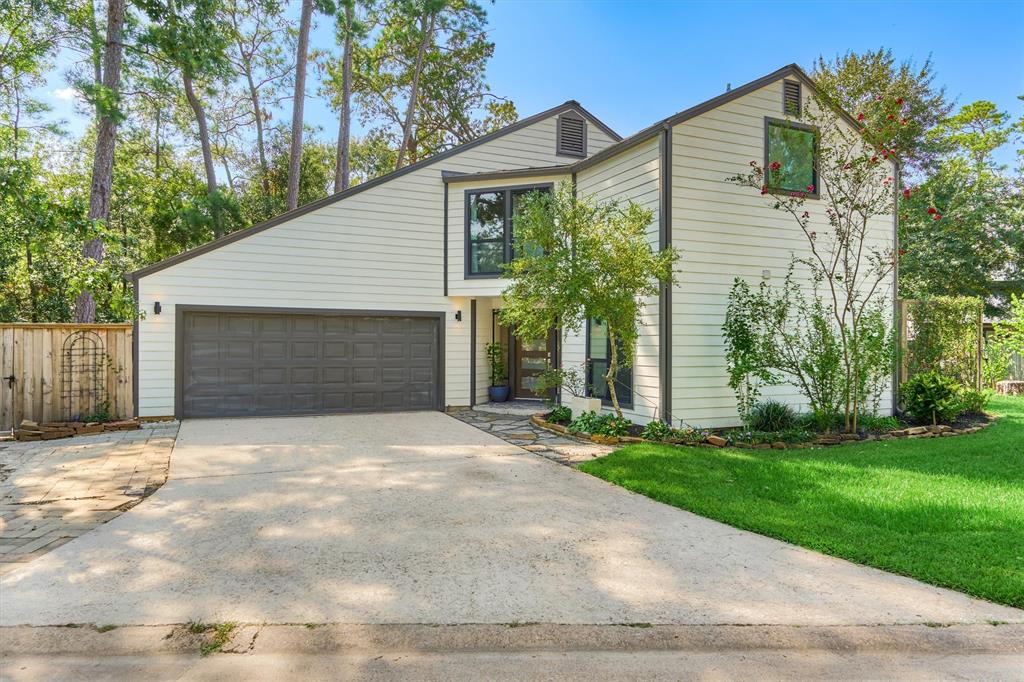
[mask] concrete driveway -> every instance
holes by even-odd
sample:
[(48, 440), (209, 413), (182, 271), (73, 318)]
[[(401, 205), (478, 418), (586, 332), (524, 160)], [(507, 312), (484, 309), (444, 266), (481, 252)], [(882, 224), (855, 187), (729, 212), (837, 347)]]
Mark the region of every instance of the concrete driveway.
[(162, 624), (193, 620), (262, 623), (614, 623), (838, 625), (843, 624), (1024, 622), (1024, 613), (818, 554), (682, 512), (526, 452), (442, 413), (191, 421), (182, 424), (167, 484), (133, 510), (2, 578), (2, 625), (83, 623)]

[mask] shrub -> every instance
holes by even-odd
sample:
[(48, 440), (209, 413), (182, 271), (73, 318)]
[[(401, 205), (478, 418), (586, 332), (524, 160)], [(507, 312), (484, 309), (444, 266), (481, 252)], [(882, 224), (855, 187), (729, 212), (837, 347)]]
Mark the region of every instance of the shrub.
[(580, 414), (568, 424), (568, 430), (574, 432), (595, 433), (595, 429), (598, 427), (599, 417), (594, 411), (587, 411)]
[(860, 424), (866, 432), (881, 433), (895, 430), (900, 428), (899, 420), (894, 417), (890, 416), (863, 415), (860, 420)]
[(646, 424), (641, 435), (644, 439), (655, 441), (662, 441), (666, 440), (674, 435), (674, 429), (666, 423), (655, 420)]
[(553, 408), (548, 415), (547, 421), (560, 424), (566, 424), (572, 421), (572, 410), (567, 406), (561, 405)]
[(963, 388), (960, 393), (960, 413), (983, 414), (990, 398), (992, 394), (992, 390), (978, 390), (967, 388)]
[(674, 430), (673, 438), (689, 443), (702, 443), (708, 435), (708, 431), (703, 431), (697, 430), (691, 427), (686, 427)]
[(773, 432), (782, 431), (793, 427), (797, 421), (797, 416), (793, 409), (786, 405), (777, 401), (767, 400), (755, 405), (750, 412), (749, 419), (749, 428), (754, 431)]
[(960, 392), (960, 385), (953, 379), (946, 377), (935, 371), (928, 371), (915, 375), (903, 384), (902, 391), (905, 410), (918, 421), (936, 424), (940, 421), (945, 422), (954, 420), (961, 411)]
[(621, 436), (628, 435), (632, 422), (628, 419), (616, 416), (610, 413), (598, 416), (595, 429), (592, 433), (605, 436)]

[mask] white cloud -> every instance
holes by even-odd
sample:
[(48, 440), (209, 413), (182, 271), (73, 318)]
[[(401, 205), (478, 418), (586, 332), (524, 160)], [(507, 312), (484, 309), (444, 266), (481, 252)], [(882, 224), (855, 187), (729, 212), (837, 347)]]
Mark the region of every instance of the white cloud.
[(53, 90), (52, 94), (56, 99), (68, 101), (74, 100), (78, 94), (74, 88), (69, 87)]

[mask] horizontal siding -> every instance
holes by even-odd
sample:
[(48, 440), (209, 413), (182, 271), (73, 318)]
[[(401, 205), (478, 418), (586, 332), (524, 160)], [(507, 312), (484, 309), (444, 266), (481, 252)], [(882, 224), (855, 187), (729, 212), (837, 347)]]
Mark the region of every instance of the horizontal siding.
[[(454, 292), (447, 298), (443, 292), (443, 170), (470, 173), (553, 165), (566, 162), (555, 154), (555, 115), (522, 129), (428, 165), (367, 190), (140, 279), (140, 309), (151, 312), (156, 301), (162, 302), (162, 315), (149, 314), (140, 323), (140, 416), (169, 416), (174, 410), (174, 318), (177, 304), (439, 312), (445, 312), (445, 397), (448, 405), (469, 405), (469, 299)], [(614, 142), (596, 127), (588, 123), (589, 153), (595, 153)], [(463, 321), (454, 320), (457, 310), (463, 310)]]
[[(735, 277), (742, 277), (756, 287), (767, 274), (773, 284), (781, 284), (793, 255), (810, 256), (805, 236), (790, 216), (775, 210), (755, 192), (725, 181), (727, 177), (748, 172), (750, 160), (763, 161), (764, 116), (782, 117), (781, 80), (673, 127), (672, 206), (672, 242), (682, 253), (682, 262), (673, 292), (672, 328), (673, 358), (672, 398), (674, 416), (689, 424), (702, 427), (732, 426), (738, 423), (735, 397), (728, 385), (721, 331), (730, 289)], [(806, 408), (798, 391), (789, 385), (765, 387), (762, 396), (781, 400), (800, 409)], [(872, 224), (872, 245), (891, 246), (892, 217), (883, 216)], [(808, 200), (814, 228), (821, 232), (829, 230), (823, 202)], [(887, 391), (880, 409), (886, 413), (892, 408)]]
[[(631, 201), (654, 212), (647, 234), (653, 248), (657, 249), (659, 242), (659, 207), (660, 169), (659, 140), (655, 138), (614, 156), (579, 173), (577, 179), (578, 195), (600, 201), (614, 200), (624, 204)], [(633, 368), (634, 404), (632, 409), (623, 410), (625, 416), (639, 423), (645, 423), (659, 416), (660, 387), (659, 356), (659, 314), (657, 297), (645, 298)], [(585, 329), (577, 332), (569, 330), (563, 334), (562, 361), (564, 367), (581, 367), (586, 360)]]

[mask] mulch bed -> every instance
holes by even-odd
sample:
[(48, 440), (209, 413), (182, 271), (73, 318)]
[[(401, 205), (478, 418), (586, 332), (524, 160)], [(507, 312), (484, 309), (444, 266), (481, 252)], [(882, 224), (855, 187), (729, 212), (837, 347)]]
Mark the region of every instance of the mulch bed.
[(650, 441), (639, 436), (644, 427), (634, 424), (630, 426), (630, 436), (606, 436), (581, 432), (570, 432), (564, 425), (546, 421), (543, 413), (531, 416), (531, 421), (539, 427), (563, 435), (567, 435), (601, 444), (655, 443), (682, 446), (698, 446), (750, 448), (755, 449), (796, 449), (814, 446), (833, 446), (883, 440), (946, 437), (975, 433), (993, 424), (995, 420), (987, 415), (979, 414), (964, 415), (951, 425), (907, 426), (884, 433), (827, 433), (805, 443), (789, 443), (781, 441), (759, 443), (739, 442), (730, 443), (727, 439), (714, 433), (696, 434), (699, 438), (687, 439), (672, 439), (665, 441)]

